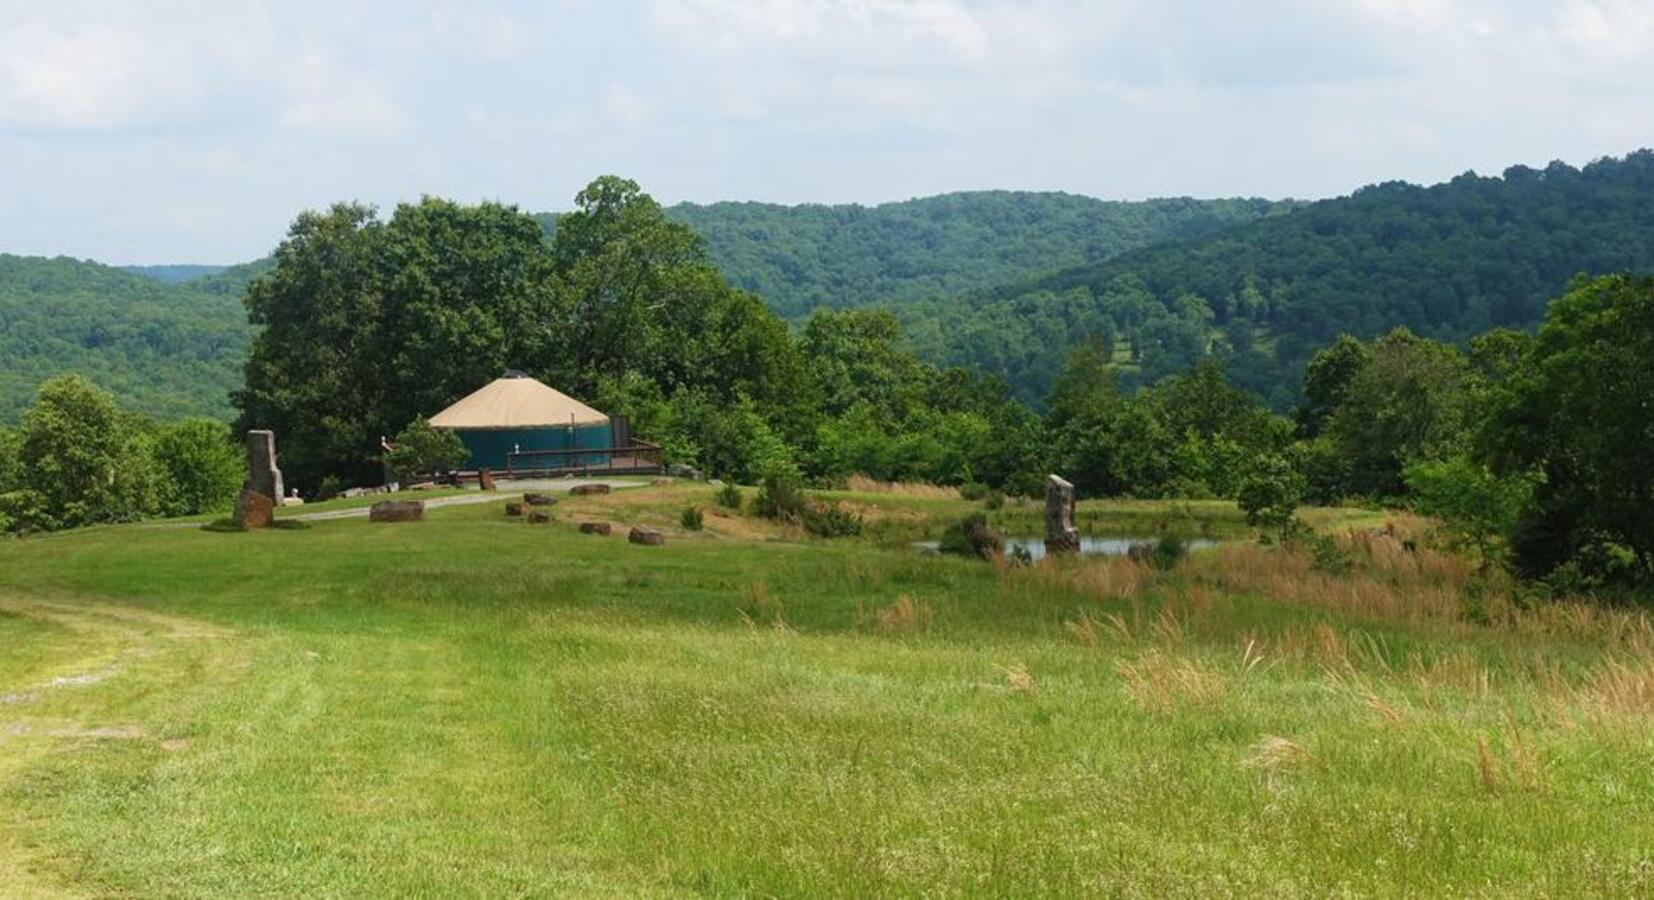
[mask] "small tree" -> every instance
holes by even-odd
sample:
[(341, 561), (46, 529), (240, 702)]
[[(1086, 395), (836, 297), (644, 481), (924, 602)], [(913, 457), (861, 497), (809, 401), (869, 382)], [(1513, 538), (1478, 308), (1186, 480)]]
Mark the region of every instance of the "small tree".
[(140, 423), (120, 413), (111, 397), (80, 375), (65, 375), (42, 383), (35, 402), (23, 413), (15, 476), (19, 482), (6, 503), (17, 526), (52, 529), (128, 519), (154, 512), (154, 467)]
[(1250, 525), (1275, 533), (1284, 543), (1301, 527), (1295, 516), (1307, 488), (1304, 478), (1286, 458), (1277, 454), (1269, 454), (1259, 459), (1241, 483), (1237, 495), (1238, 503)]
[(1440, 519), (1451, 544), (1457, 548), (1474, 548), (1484, 572), (1495, 563), (1503, 563), (1505, 541), (1532, 497), (1535, 482), (1526, 476), (1500, 477), (1462, 455), (1443, 460), (1416, 463), (1405, 469), (1405, 477), (1416, 511)]
[(392, 472), (399, 480), (406, 481), (420, 473), (445, 473), (453, 470), (467, 458), (468, 452), (459, 437), (452, 431), (433, 428), (423, 416), (416, 418), (396, 436), (394, 449), (387, 454), (386, 460)]

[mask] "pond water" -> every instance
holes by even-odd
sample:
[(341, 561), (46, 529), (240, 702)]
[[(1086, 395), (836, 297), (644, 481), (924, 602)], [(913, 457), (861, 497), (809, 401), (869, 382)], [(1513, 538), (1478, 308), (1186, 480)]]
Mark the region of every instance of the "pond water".
[[(1079, 552), (1083, 555), (1112, 556), (1127, 556), (1133, 547), (1151, 548), (1158, 543), (1159, 538), (1138, 536), (1104, 537), (1081, 536)], [(1008, 557), (1019, 548), (1025, 549), (1032, 560), (1040, 560), (1046, 555), (1043, 537), (1006, 537), (1004, 541), (1005, 552)], [(1200, 538), (1189, 538), (1184, 541), (1185, 547), (1191, 551), (1209, 548), (1217, 545), (1217, 541)], [(939, 549), (939, 541), (924, 541), (916, 543), (915, 547), (933, 552)]]

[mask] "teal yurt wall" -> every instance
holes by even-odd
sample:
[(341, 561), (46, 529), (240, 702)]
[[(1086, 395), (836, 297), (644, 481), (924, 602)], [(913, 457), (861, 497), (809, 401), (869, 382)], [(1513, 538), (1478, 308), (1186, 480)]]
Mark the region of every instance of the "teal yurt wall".
[[(500, 430), (455, 430), (471, 456), (464, 468), (471, 470), (489, 469), (500, 471), (507, 469), (507, 455), (515, 450), (527, 451), (550, 450), (601, 449), (610, 447), (610, 425), (570, 426)], [(588, 464), (597, 465), (607, 461), (603, 454), (528, 459), (517, 464), (519, 468), (548, 468), (556, 466)]]

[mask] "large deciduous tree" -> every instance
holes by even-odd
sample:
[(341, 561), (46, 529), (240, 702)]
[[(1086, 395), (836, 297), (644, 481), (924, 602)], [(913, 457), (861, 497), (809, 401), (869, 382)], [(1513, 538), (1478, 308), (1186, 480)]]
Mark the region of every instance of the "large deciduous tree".
[(1564, 296), (1554, 301), (1527, 357), (1495, 398), (1495, 407), (1483, 436), (1489, 456), (1505, 472), (1537, 471), (1543, 476), (1517, 530), (1514, 549), (1524, 571), (1540, 575), (1600, 543), (1620, 546), (1634, 554), (1644, 580), (1654, 574), (1654, 428), (1654, 277), (1614, 276), (1577, 281)]
[(658, 205), (630, 181), (605, 176), (578, 194), (576, 211), (560, 218), (549, 243), (538, 221), (512, 207), (489, 203), (467, 206), (432, 198), (398, 207), (387, 222), (366, 206), (344, 205), (300, 216), (275, 254), (275, 267), (251, 286), (247, 298), (250, 319), (259, 328), (246, 367), (246, 386), (236, 397), (240, 429), (265, 427), (277, 430), (284, 473), (300, 490), (314, 490), (326, 478), (363, 482), (379, 476), (380, 439), (421, 415), (431, 414), (511, 368), (522, 369), (574, 394), (619, 402), (609, 412), (669, 423), (664, 403), (680, 391), (693, 390), (718, 411), (741, 407), (794, 439), (813, 432), (814, 392), (806, 365), (781, 322), (757, 301), (729, 287), (707, 260), (695, 234), (667, 220)]

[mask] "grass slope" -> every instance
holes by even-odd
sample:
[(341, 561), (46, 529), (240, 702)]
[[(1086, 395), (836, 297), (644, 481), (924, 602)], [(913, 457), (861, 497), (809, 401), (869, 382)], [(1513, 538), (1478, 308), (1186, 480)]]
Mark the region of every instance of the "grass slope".
[[(1121, 559), (1014, 570), (878, 547), (875, 541), (812, 542), (712, 507), (708, 488), (662, 488), (561, 503), (550, 527), (506, 520), (495, 505), (440, 510), (414, 526), (331, 521), (306, 530), (231, 535), (162, 527), (104, 529), (0, 544), (0, 647), (0, 735), (0, 894), (132, 895), (947, 894), (1627, 894), (1653, 890), (1654, 633), (1644, 617), (1566, 606), (1531, 613), (1477, 601), (1464, 563), (1366, 532), (1345, 540), (1356, 566), (1347, 575), (1317, 573), (1302, 555), (1237, 543), (1160, 574)], [(948, 499), (852, 495), (892, 543), (932, 530), (967, 507)], [(590, 517), (666, 528), (664, 549), (578, 534), (571, 524)], [(689, 501), (708, 507), (707, 532), (686, 535), (670, 524)], [(1089, 505), (1086, 517), (1101, 529), (1156, 513)], [(1159, 510), (1227, 525), (1234, 511), (1216, 507)], [(1324, 527), (1373, 523), (1372, 514), (1322, 511)]]

